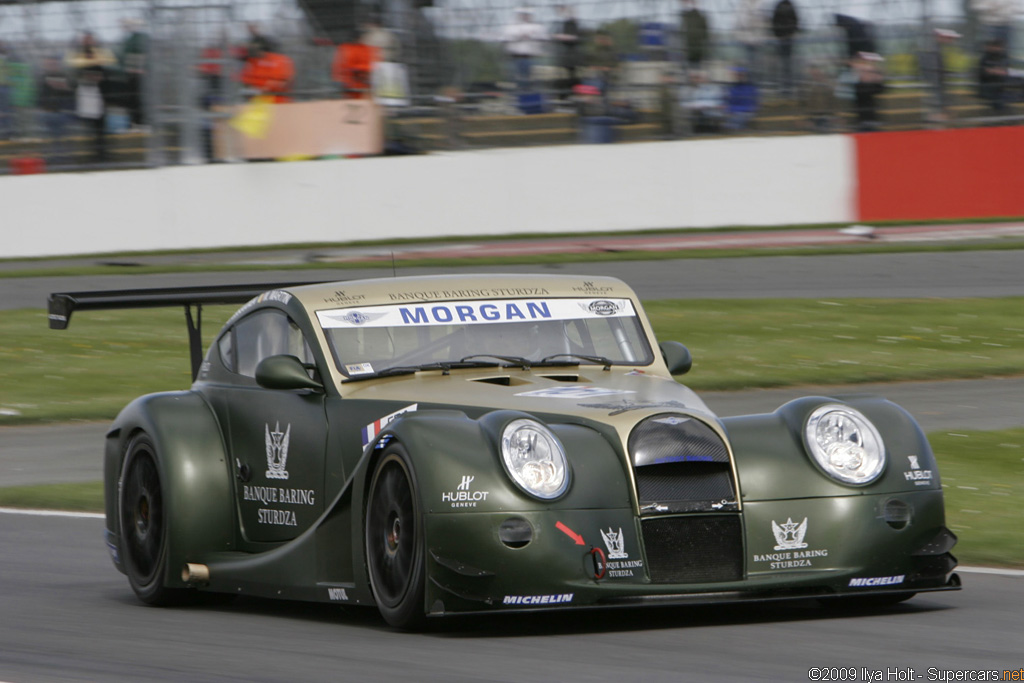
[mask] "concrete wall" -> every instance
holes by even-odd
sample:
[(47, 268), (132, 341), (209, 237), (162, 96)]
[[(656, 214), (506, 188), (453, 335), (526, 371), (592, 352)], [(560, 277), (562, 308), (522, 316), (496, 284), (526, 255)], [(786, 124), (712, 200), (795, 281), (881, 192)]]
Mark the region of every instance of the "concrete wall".
[(853, 138), (839, 135), (662, 142), (618, 145), (586, 145), (431, 154), (426, 156), (181, 167), (152, 170), (8, 177), (0, 179), (4, 257), (46, 256), (128, 251), (424, 237), (815, 223), (855, 221), (856, 168)]

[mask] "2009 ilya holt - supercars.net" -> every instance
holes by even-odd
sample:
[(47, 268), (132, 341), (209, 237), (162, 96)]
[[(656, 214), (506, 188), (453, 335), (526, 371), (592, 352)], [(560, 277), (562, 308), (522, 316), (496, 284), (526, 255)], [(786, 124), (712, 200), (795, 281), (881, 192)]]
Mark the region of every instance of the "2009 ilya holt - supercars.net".
[[(535, 609), (741, 601), (804, 597), (892, 603), (921, 592), (959, 588), (936, 463), (925, 436), (907, 411), (879, 397), (804, 397), (766, 414), (719, 418), (691, 391), (672, 378), (690, 369), (690, 353), (681, 343), (658, 342), (634, 292), (618, 279), (565, 276), (492, 275), (403, 278), (262, 287), (221, 287), (57, 294), (50, 296), (50, 326), (65, 328), (74, 310), (183, 305), (190, 333), (194, 382), (191, 389), (142, 396), (124, 408), (105, 437), (106, 537), (114, 561), (141, 600), (161, 605), (202, 591), (376, 606), (391, 625), (413, 626), (426, 616)], [(202, 304), (244, 303), (202, 356), (198, 322)]]

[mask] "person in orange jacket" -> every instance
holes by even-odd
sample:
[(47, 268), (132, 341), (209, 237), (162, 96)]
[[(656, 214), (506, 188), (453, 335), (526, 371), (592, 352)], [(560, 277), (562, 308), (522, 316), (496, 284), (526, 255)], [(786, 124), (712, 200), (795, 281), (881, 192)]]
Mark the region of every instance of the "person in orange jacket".
[(343, 43), (338, 45), (332, 67), (332, 78), (341, 84), (343, 91), (343, 96), (350, 99), (364, 99), (370, 97), (371, 85), (371, 75), (374, 64), (377, 60), (377, 49), (358, 40), (351, 42)]
[(260, 95), (269, 96), (277, 103), (291, 101), (287, 94), (290, 89), (294, 75), (294, 68), (292, 60), (286, 55), (268, 50), (266, 44), (261, 41), (254, 41), (250, 49), (248, 57), (240, 75), (243, 84), (258, 91)]

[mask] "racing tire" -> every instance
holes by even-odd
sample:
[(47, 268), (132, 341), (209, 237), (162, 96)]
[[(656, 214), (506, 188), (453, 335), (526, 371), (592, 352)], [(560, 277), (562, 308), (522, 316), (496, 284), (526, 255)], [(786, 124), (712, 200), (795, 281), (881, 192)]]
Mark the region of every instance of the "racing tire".
[(392, 626), (407, 630), (421, 629), (425, 622), (424, 593), (425, 585), (424, 536), (421, 506), (416, 481), (406, 450), (396, 442), (387, 447), (375, 466), (368, 493), (365, 520), (365, 542), (366, 560), (371, 589), (381, 615)]
[(121, 556), (124, 569), (132, 589), (141, 601), (151, 605), (161, 606), (181, 603), (189, 591), (165, 587), (168, 540), (167, 521), (156, 446), (147, 434), (139, 433), (131, 438), (127, 446), (120, 479), (118, 505)]

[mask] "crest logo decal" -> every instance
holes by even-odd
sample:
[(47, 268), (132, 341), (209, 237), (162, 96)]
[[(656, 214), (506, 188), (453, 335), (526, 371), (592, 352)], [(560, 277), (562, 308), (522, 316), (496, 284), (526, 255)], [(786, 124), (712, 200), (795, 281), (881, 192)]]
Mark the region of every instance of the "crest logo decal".
[(290, 423), (285, 432), (281, 432), (278, 421), (273, 432), (269, 431), (269, 422), (265, 426), (265, 438), (267, 462), (266, 478), (271, 479), (288, 479), (288, 473), (285, 468), (288, 455), (290, 436)]
[(608, 552), (607, 558), (610, 560), (617, 559), (627, 559), (629, 555), (625, 552), (624, 545), (624, 538), (621, 527), (617, 532), (610, 527), (607, 533), (602, 529), (600, 531)]
[(807, 531), (807, 517), (801, 523), (797, 524), (789, 517), (786, 523), (779, 525), (773, 519), (772, 524), (772, 530), (776, 540), (777, 544), (774, 548), (776, 550), (785, 550), (800, 549), (808, 547), (808, 543), (802, 542)]

